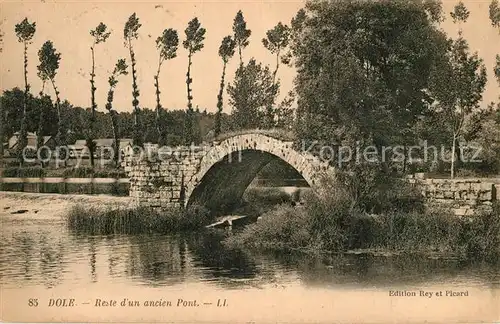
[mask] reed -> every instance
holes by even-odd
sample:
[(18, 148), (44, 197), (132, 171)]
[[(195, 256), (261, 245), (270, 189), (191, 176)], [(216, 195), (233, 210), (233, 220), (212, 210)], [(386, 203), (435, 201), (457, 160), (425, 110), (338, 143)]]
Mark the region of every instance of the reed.
[(89, 207), (77, 205), (70, 209), (66, 217), (67, 226), (72, 231), (80, 233), (86, 233), (94, 235), (123, 234), (160, 233), (167, 233), (194, 230), (198, 229), (208, 224), (212, 221), (211, 216), (207, 210), (198, 206), (192, 206), (186, 209), (170, 208), (172, 209), (163, 209), (161, 212), (152, 210), (151, 208), (142, 207), (127, 209), (112, 209), (104, 210), (94, 207)]

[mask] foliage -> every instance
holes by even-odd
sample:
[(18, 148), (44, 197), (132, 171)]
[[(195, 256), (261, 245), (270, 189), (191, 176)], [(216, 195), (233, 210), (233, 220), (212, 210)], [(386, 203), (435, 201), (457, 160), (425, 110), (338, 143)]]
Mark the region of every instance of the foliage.
[(295, 208), (281, 204), (265, 214), (255, 223), (227, 238), (224, 243), (233, 247), (246, 247), (282, 251), (299, 249), (310, 253), (333, 252), (343, 252), (354, 249), (363, 249), (413, 253), (444, 253), (466, 258), (494, 261), (500, 257), (500, 211), (498, 206), (494, 206), (493, 211), (470, 217), (458, 217), (444, 210), (430, 209), (423, 212), (415, 210), (404, 211), (400, 210), (387, 211), (379, 215), (369, 215), (359, 209), (350, 209), (352, 204), (345, 192), (337, 190), (327, 197), (318, 199), (315, 195), (306, 196), (306, 207)]
[(44, 177), (46, 176), (46, 172), (47, 171), (42, 168), (38, 167), (19, 167), (15, 166), (17, 167), (9, 167), (5, 168), (2, 172), (2, 177)]
[(56, 105), (57, 119), (57, 126), (56, 142), (58, 146), (62, 146), (66, 144), (66, 132), (67, 128), (65, 126), (62, 113), (59, 91), (56, 86), (55, 80), (61, 57), (61, 53), (58, 53), (53, 45), (52, 41), (48, 40), (42, 46), (38, 53), (40, 64), (38, 67), (38, 75), (42, 80), (44, 82), (49, 81), (52, 85), (56, 98), (55, 107)]
[[(24, 76), (25, 88), (23, 102), (23, 106), (20, 130), (20, 133), (18, 139), (17, 154), (21, 166), (24, 162), (22, 154), (23, 149), (27, 146), (27, 132), (26, 128), (28, 108), (28, 98), (30, 87), (27, 76), (28, 58), (27, 48), (35, 34), (36, 30), (36, 22), (30, 23), (26, 17), (21, 23), (15, 25), (15, 31), (19, 42), (23, 43), (24, 47), (23, 56), (24, 54), (24, 70), (23, 68)], [(3, 137), (2, 142), (3, 144)]]
[(428, 94), (429, 80), (436, 59), (445, 55), (447, 44), (445, 36), (432, 21), (427, 11), (429, 7), (419, 2), (395, 2), (351, 1), (347, 2), (311, 1), (306, 4), (305, 12), (300, 13), (295, 23), (291, 46), (298, 75), (296, 81), (297, 104), (296, 123), (297, 138), (307, 141), (317, 140), (330, 145), (354, 146), (358, 142), (363, 146), (374, 145), (378, 148), (396, 143), (411, 146), (417, 139), (414, 127), (420, 119), (427, 115), (432, 101)]
[(140, 115), (139, 100), (140, 92), (137, 83), (137, 77), (135, 51), (134, 53), (133, 47), (132, 40), (138, 38), (138, 31), (142, 24), (140, 24), (135, 12), (129, 17), (126, 23), (124, 28), (124, 32), (125, 46), (128, 47), (131, 62), (132, 80), (132, 95), (133, 97), (132, 104), (134, 108), (134, 132), (133, 137), (134, 145), (142, 146), (143, 142), (143, 138), (141, 135)]
[(93, 30), (90, 31), (90, 35), (91, 35), (93, 39), (93, 43), (91, 47), (92, 61), (92, 66), (90, 75), (91, 93), (91, 117), (89, 121), (89, 125), (87, 131), (86, 140), (91, 160), (91, 165), (94, 166), (94, 154), (96, 146), (94, 141), (95, 135), (94, 127), (95, 128), (97, 104), (95, 100), (95, 94), (96, 90), (94, 78), (95, 78), (95, 47), (97, 44), (105, 42), (110, 36), (111, 32), (107, 32), (107, 27), (104, 23), (100, 22), (98, 26)]
[[(451, 153), (451, 176), (453, 179), (455, 164), (457, 142), (463, 134), (467, 117), (471, 115), (479, 106), (487, 80), (485, 67), (482, 59), (480, 59), (477, 53), (470, 54), (467, 41), (461, 35), (459, 31), (459, 37), (451, 43), (451, 47), (443, 58), (438, 63), (431, 79), (431, 91), (438, 103), (437, 107), (438, 113), (443, 115), (442, 120), (446, 122), (452, 136), (451, 141), (452, 152)], [(454, 21), (465, 22), (468, 16), (468, 12), (461, 2), (452, 14)]]
[(239, 10), (236, 15), (233, 22), (233, 27), (234, 39), (238, 48), (238, 51), (240, 59), (240, 65), (243, 65), (242, 50), (249, 45), (249, 40), (248, 40), (251, 35), (251, 30), (247, 29), (243, 14), (241, 10)]
[(262, 38), (262, 42), (265, 48), (269, 50), (271, 53), (276, 55), (276, 67), (273, 73), (273, 79), (275, 79), (279, 67), (280, 57), (281, 53), (287, 48), (289, 42), (290, 34), (290, 29), (287, 25), (283, 25), (280, 21), (276, 26), (266, 32), (266, 38)]
[(236, 72), (235, 78), (232, 84), (228, 85), (229, 102), (233, 109), (232, 113), (233, 117), (234, 125), (237, 129), (265, 128), (266, 124), (265, 117), (267, 113), (267, 107), (272, 106), (275, 101), (279, 91), (279, 82), (274, 83), (269, 67), (263, 67), (261, 63), (257, 63), (255, 59), (251, 59), (249, 63), (245, 66), (240, 66)]
[(470, 12), (466, 7), (463, 2), (464, 1), (460, 1), (454, 8), (454, 9), (450, 14), (454, 23), (465, 23), (468, 19), (470, 15)]
[(164, 145), (166, 137), (166, 125), (161, 125), (161, 115), (162, 107), (160, 101), (159, 77), (162, 64), (165, 60), (174, 59), (177, 55), (177, 50), (179, 41), (177, 31), (170, 28), (171, 29), (165, 29), (160, 37), (156, 39), (157, 48), (160, 52), (157, 73), (154, 77), (155, 82), (156, 94), (156, 126), (158, 134), (157, 142), (162, 146)]
[(498, 0), (492, 0), (489, 6), (489, 17), (491, 21), (492, 26), (498, 28), (500, 33), (500, 5)]
[(183, 46), (188, 52), (188, 67), (186, 76), (187, 98), (188, 101), (187, 106), (187, 110), (184, 128), (184, 143), (189, 146), (193, 143), (198, 143), (202, 140), (196, 136), (198, 132), (194, 131), (195, 123), (195, 116), (192, 101), (193, 98), (191, 86), (192, 80), (191, 74), (192, 56), (197, 52), (203, 49), (206, 31), (206, 29), (202, 27), (197, 17), (194, 17), (188, 24), (188, 26), (185, 30), (186, 39), (183, 42)]

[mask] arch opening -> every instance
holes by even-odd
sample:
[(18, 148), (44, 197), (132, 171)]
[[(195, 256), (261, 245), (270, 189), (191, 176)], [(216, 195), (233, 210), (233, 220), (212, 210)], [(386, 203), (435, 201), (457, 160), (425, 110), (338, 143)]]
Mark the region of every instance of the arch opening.
[(242, 201), (243, 194), (255, 178), (258, 173), (267, 165), (272, 162), (279, 164), (285, 164), (296, 171), (295, 177), (300, 177), (301, 183), (307, 186), (311, 186), (301, 174), (299, 170), (283, 159), (271, 153), (259, 150), (249, 149), (239, 151), (235, 151), (226, 155), (221, 159), (212, 165), (209, 169), (197, 183), (191, 194), (189, 195), (187, 205), (195, 204), (204, 206), (213, 212), (220, 214), (229, 213), (239, 207)]

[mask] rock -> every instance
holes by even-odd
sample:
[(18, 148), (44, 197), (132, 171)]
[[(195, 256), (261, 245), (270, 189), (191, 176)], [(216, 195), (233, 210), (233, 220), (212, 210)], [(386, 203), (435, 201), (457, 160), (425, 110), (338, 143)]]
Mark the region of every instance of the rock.
[(25, 209), (20, 209), (22, 210), (18, 210), (16, 211), (10, 213), (12, 214), (23, 214), (29, 211)]

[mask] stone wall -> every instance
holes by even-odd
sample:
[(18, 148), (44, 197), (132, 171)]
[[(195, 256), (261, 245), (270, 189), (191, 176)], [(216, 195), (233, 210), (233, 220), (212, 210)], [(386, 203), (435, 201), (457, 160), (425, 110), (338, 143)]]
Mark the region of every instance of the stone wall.
[(154, 209), (178, 207), (184, 206), (185, 200), (185, 183), (198, 171), (199, 165), (199, 161), (203, 155), (203, 148), (197, 148), (192, 149), (180, 147), (170, 154), (167, 154), (160, 159), (156, 155), (138, 160), (134, 160), (130, 159), (126, 161), (124, 167), (130, 178), (130, 197), (132, 197), (136, 205), (151, 207)]
[(498, 186), (492, 181), (487, 181), (476, 179), (414, 179), (409, 179), (410, 183), (416, 184), (422, 192), (428, 206), (438, 206), (452, 209), (455, 214), (459, 216), (466, 216), (473, 215), (481, 211), (487, 211), (491, 210), (492, 205), (497, 199), (497, 194)]

